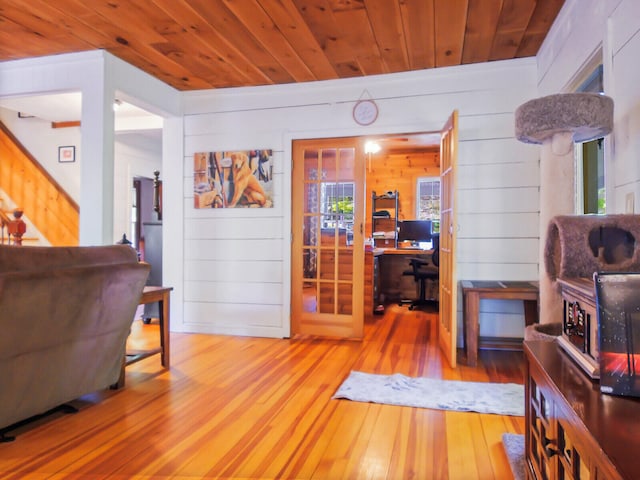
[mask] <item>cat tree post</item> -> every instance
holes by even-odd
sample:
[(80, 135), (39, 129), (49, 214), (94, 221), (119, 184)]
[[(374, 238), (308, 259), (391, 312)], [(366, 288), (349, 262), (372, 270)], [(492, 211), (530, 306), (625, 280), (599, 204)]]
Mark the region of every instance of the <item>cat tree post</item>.
[(575, 190), (574, 142), (583, 142), (606, 136), (613, 128), (613, 99), (602, 95), (589, 93), (570, 93), (546, 96), (526, 102), (517, 109), (515, 115), (515, 134), (519, 141), (541, 145), (540, 163), (539, 266), (540, 298), (540, 312), (539, 317), (541, 323), (558, 322), (562, 317), (562, 302), (559, 294), (555, 288), (555, 278), (551, 278), (546, 269), (544, 259), (544, 252), (549, 221), (555, 216), (575, 213)]

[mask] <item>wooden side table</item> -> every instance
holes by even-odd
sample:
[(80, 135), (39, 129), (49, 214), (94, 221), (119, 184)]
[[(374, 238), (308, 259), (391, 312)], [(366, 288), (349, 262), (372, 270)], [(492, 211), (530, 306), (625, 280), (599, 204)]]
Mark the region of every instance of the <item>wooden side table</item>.
[(157, 354), (161, 354), (161, 365), (165, 368), (170, 368), (170, 293), (173, 287), (153, 286), (145, 286), (139, 304), (142, 305), (157, 302), (159, 303), (159, 318), (160, 346), (157, 348), (146, 350), (127, 351), (125, 357), (120, 377), (116, 386), (117, 389), (124, 385), (124, 367), (148, 357)]
[(463, 297), (463, 321), (466, 358), (469, 366), (477, 366), (479, 327), (479, 305), (481, 299), (522, 300), (524, 304), (525, 324), (528, 326), (538, 322), (538, 311), (539, 293), (538, 282), (514, 281), (474, 281), (466, 280), (461, 282)]

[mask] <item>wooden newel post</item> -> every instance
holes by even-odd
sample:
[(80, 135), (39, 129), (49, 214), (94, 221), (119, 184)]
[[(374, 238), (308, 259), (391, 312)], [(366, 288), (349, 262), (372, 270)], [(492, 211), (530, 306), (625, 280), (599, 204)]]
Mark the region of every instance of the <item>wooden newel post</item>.
[(159, 218), (161, 214), (161, 204), (162, 198), (160, 192), (160, 171), (156, 169), (153, 173), (153, 211), (157, 213)]
[(10, 221), (8, 225), (8, 231), (9, 235), (13, 237), (13, 244), (18, 245), (22, 245), (22, 237), (26, 231), (26, 226), (25, 222), (21, 218), (24, 212), (18, 208), (13, 211), (13, 215), (15, 219)]

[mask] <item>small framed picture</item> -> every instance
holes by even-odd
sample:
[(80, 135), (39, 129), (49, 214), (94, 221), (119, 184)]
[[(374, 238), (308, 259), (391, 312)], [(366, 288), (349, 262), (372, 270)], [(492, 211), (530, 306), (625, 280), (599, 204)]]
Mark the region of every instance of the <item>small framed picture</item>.
[(75, 146), (59, 146), (58, 159), (59, 163), (70, 163), (75, 162)]

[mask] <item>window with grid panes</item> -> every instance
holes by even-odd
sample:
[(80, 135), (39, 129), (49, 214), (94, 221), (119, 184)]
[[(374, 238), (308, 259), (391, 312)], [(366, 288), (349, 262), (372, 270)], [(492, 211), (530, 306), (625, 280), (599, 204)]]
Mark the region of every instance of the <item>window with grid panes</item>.
[(439, 232), (440, 212), (440, 177), (420, 177), (417, 182), (416, 209), (416, 218), (420, 220), (431, 220), (434, 233)]
[(323, 215), (322, 228), (343, 228), (348, 231), (352, 231), (354, 218), (353, 214), (354, 182), (339, 182), (337, 183), (321, 183), (321, 202)]

